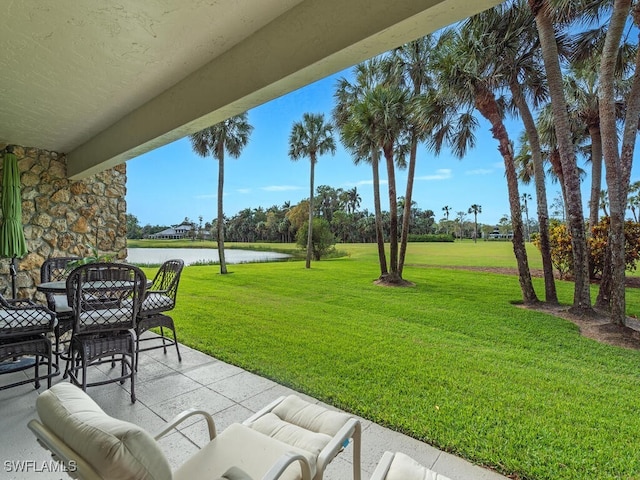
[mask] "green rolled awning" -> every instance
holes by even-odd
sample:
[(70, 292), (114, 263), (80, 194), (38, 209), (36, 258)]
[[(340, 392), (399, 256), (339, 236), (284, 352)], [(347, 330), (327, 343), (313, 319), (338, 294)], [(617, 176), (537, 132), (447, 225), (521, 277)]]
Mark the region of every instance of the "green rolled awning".
[(20, 178), (20, 173), (18, 167), (16, 156), (12, 153), (5, 153), (3, 163), (3, 179), (1, 187), (2, 189), (2, 222), (0, 226), (0, 257), (5, 258), (12, 258), (16, 257), (21, 258), (26, 255), (27, 251), (26, 243), (22, 223), (22, 212)]

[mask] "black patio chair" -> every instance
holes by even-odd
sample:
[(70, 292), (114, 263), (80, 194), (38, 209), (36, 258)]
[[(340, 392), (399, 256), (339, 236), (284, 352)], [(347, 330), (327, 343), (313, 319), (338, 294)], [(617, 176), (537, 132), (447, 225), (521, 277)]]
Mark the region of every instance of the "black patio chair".
[[(55, 342), (55, 353), (58, 357), (61, 353), (60, 344), (69, 342), (62, 342), (61, 339), (67, 332), (71, 332), (73, 328), (73, 312), (68, 303), (66, 294), (45, 293), (48, 308), (56, 314), (57, 318), (57, 323), (54, 330)], [(67, 277), (70, 272), (69, 263), (79, 260), (79, 257), (54, 257), (45, 260), (40, 269), (40, 277), (41, 283), (60, 281), (66, 281)]]
[[(74, 313), (74, 326), (70, 344), (67, 371), (71, 381), (86, 391), (87, 387), (116, 382), (123, 384), (126, 379), (131, 380), (131, 402), (135, 403), (135, 379), (134, 375), (135, 357), (135, 321), (144, 296), (146, 277), (140, 269), (132, 265), (117, 263), (93, 263), (77, 267), (71, 272), (66, 280), (68, 301)], [(120, 376), (92, 382), (88, 382), (87, 367), (111, 362), (113, 368), (118, 361), (121, 367)]]
[[(180, 259), (172, 259), (164, 262), (155, 276), (151, 287), (146, 291), (145, 298), (137, 317), (136, 330), (137, 337), (136, 344), (136, 371), (138, 366), (139, 352), (162, 348), (167, 354), (167, 346), (175, 345), (179, 362), (181, 357), (177, 340), (173, 318), (166, 314), (175, 307), (177, 293), (180, 277), (185, 263)], [(141, 334), (152, 328), (160, 328), (160, 339), (154, 338), (147, 338), (141, 339)], [(140, 343), (151, 341), (155, 342), (162, 341), (158, 344), (141, 348)], [(170, 329), (173, 334), (173, 340), (164, 336), (164, 328)]]
[[(40, 388), (40, 381), (46, 379), (48, 389), (51, 385), (51, 378), (59, 373), (58, 366), (53, 361), (51, 340), (47, 336), (54, 331), (56, 320), (55, 314), (47, 308), (36, 304), (29, 300), (6, 300), (0, 294), (0, 364), (0, 374), (6, 374), (34, 368), (34, 377), (0, 386), (0, 390), (33, 382), (36, 389)], [(47, 366), (47, 374), (40, 375), (40, 366), (43, 361)]]

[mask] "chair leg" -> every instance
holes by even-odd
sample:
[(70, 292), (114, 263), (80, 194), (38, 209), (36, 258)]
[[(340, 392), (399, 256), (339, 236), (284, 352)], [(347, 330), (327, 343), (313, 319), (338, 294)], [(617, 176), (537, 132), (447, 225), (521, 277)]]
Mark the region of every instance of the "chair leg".
[[(53, 355), (52, 349), (50, 344), (49, 343), (48, 350), (48, 364), (47, 373), (48, 371), (47, 380), (47, 389), (51, 388), (52, 369)], [(59, 372), (59, 368), (57, 371)]]
[[(131, 402), (136, 403), (135, 388), (134, 361), (135, 361), (135, 343), (133, 337), (131, 337), (131, 356), (130, 354), (131, 361), (130, 370), (131, 392)], [(123, 362), (125, 358), (125, 355), (123, 355)]]
[(34, 369), (35, 379), (34, 383), (35, 389), (39, 389), (40, 387), (40, 378), (39, 373), (40, 359), (40, 355), (36, 353), (35, 358), (35, 365)]
[(126, 355), (122, 354), (120, 364), (121, 362), (121, 375), (122, 379), (120, 382), (121, 386), (125, 383), (127, 372)]
[(140, 340), (140, 336), (138, 332), (136, 330), (135, 351), (134, 368), (136, 373), (138, 371), (139, 363), (139, 356)]
[(175, 329), (173, 331), (173, 335), (174, 343), (176, 350), (179, 362), (181, 362), (181, 357), (177, 340)]
[(162, 342), (163, 350), (163, 352), (166, 356), (167, 351), (166, 348), (166, 339), (165, 339), (163, 327), (161, 325), (160, 330), (160, 334)]
[(86, 358), (82, 354), (80, 359), (82, 364), (82, 390), (86, 392), (87, 386), (87, 369)]
[(352, 436), (353, 446), (353, 476), (354, 480), (361, 480), (361, 425), (359, 421), (356, 426)]

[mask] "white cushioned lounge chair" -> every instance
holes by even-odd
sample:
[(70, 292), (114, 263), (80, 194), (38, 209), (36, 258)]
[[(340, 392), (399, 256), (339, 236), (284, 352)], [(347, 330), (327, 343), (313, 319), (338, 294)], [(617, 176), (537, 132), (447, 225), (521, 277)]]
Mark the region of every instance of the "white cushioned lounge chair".
[(448, 478), (429, 469), (420, 464), (407, 455), (399, 452), (395, 453), (387, 451), (383, 455), (374, 472), (370, 480), (449, 480)]
[[(36, 403), (39, 420), (30, 420), (29, 426), (42, 446), (51, 451), (54, 458), (64, 464), (69, 475), (74, 478), (112, 480), (195, 480), (199, 479), (254, 480), (311, 480), (310, 464), (315, 464), (315, 458), (307, 451), (297, 448), (265, 435), (245, 425), (233, 424), (221, 433), (216, 434), (214, 421), (208, 413), (194, 410), (186, 411), (179, 415), (154, 437), (137, 425), (110, 417), (81, 389), (69, 383), (59, 383), (40, 395)], [(209, 431), (210, 442), (175, 471), (170, 466), (157, 441), (186, 419), (200, 414), (206, 419)]]
[(294, 395), (290, 395), (276, 400), (242, 423), (268, 436), (279, 440), (296, 448), (300, 448), (308, 452), (316, 459), (311, 466), (314, 480), (322, 480), (325, 469), (332, 459), (347, 446), (351, 439), (353, 443), (353, 480), (360, 480), (361, 476), (361, 425), (358, 420), (343, 412), (332, 411), (319, 405), (308, 402)]

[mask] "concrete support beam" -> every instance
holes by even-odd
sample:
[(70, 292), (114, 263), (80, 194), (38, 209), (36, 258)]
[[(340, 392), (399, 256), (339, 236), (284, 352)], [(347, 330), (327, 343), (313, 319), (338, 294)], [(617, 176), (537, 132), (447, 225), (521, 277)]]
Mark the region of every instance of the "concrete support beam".
[(153, 99), (127, 115), (68, 154), (68, 176), (73, 179), (79, 179), (113, 166), (242, 112), (383, 52), (498, 4), (500, 0), (346, 0), (306, 0), (254, 34)]

